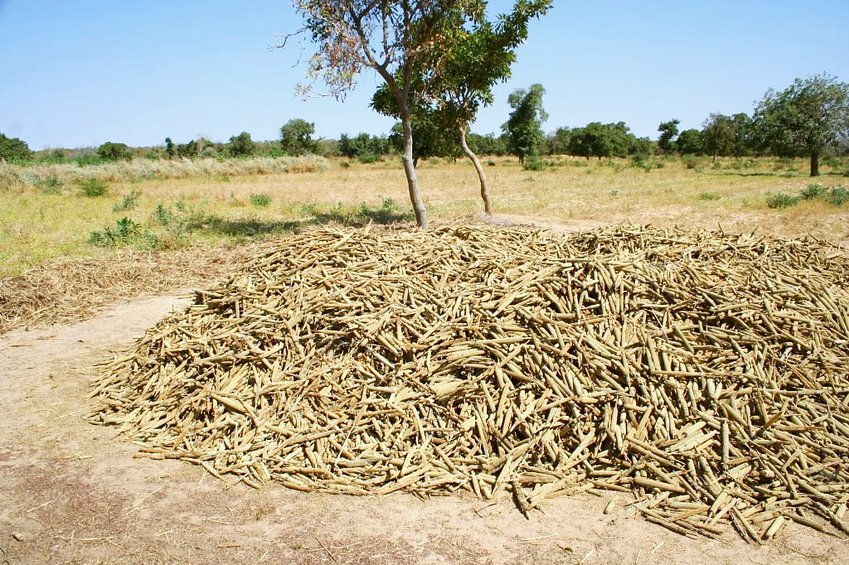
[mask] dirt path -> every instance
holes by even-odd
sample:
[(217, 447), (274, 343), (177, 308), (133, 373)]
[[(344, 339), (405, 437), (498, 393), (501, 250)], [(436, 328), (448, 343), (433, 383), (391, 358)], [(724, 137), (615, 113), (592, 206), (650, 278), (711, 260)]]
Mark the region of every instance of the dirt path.
[[(849, 563), (849, 542), (797, 526), (786, 528), (773, 543), (763, 546), (748, 546), (730, 529), (721, 540), (688, 539), (637, 518), (625, 498), (584, 496), (551, 500), (526, 521), (507, 498), (492, 504), (467, 496), (440, 497), (425, 501), (404, 494), (385, 497), (353, 497), (295, 492), (273, 484), (258, 490), (214, 479), (200, 468), (181, 462), (133, 458), (135, 448), (111, 429), (88, 424), (84, 418), (92, 406), (87, 389), (97, 361), (108, 357), (109, 351), (125, 347), (168, 312), (188, 303), (175, 295), (146, 298), (115, 306), (86, 322), (27, 331), (15, 331), (0, 338), (0, 485), (0, 563), (101, 563), (106, 562), (361, 563), (711, 563)], [(609, 514), (602, 513), (612, 498), (618, 502)]]

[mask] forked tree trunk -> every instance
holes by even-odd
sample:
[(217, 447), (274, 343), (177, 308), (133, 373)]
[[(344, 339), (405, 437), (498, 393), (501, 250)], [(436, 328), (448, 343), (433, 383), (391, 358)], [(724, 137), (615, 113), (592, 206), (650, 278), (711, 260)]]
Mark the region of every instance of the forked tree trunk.
[(815, 151), (811, 153), (810, 162), (810, 176), (813, 177), (819, 176), (819, 153)]
[(408, 190), (418, 226), (423, 229), (428, 228), (428, 221), (427, 212), (418, 189), (417, 179), (413, 154), (413, 137), (412, 132), (411, 117), (408, 112), (402, 112), (401, 118), (404, 143), (403, 163), (408, 185)]
[(472, 162), (477, 172), (480, 183), (480, 193), (484, 203), (485, 213), (491, 215), (492, 213), (492, 204), (489, 196), (488, 183), (484, 170), (479, 160), (474, 152), (469, 147), (466, 140), (466, 127), (459, 127), (461, 145), (464, 153)]

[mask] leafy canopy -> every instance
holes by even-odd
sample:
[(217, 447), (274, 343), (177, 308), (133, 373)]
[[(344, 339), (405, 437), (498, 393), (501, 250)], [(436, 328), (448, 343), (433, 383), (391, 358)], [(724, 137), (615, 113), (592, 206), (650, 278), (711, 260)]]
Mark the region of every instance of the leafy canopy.
[(811, 156), (811, 176), (818, 174), (818, 158), (828, 148), (849, 137), (849, 84), (838, 82), (835, 77), (823, 73), (803, 79), (797, 78), (792, 85), (781, 91), (769, 89), (756, 107), (753, 118), (757, 137), (761, 145), (783, 156)]
[(280, 140), (283, 152), (288, 155), (293, 156), (299, 156), (316, 152), (316, 142), (311, 138), (315, 131), (314, 124), (301, 119), (292, 119), (280, 128)]
[(542, 105), (542, 99), (545, 92), (544, 87), (540, 84), (534, 84), (528, 89), (518, 89), (509, 95), (508, 102), (513, 109), (509, 116), (508, 121), (501, 126), (507, 137), (508, 148), (511, 153), (518, 156), (522, 163), (526, 157), (533, 157), (539, 155), (539, 150), (544, 141), (544, 134), (541, 128), (543, 122), (549, 118)]

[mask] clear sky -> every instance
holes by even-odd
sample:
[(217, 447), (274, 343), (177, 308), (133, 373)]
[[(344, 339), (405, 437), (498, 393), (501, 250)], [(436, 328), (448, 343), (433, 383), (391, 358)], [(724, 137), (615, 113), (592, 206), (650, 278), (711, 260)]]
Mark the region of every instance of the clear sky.
[[(279, 35), (297, 31), (301, 23), (287, 0), (0, 0), (0, 133), (25, 140), (31, 148), (96, 146), (108, 140), (136, 146), (161, 145), (167, 135), (180, 144), (201, 135), (220, 142), (245, 130), (256, 140), (277, 139), (279, 126), (296, 117), (316, 123), (317, 136), (337, 138), (341, 133), (387, 133), (393, 121), (368, 110), (368, 101), (378, 82), (372, 74), (362, 76), (357, 90), (342, 103), (330, 98), (303, 100), (295, 95), (295, 85), (304, 81), (306, 69), (295, 46), (287, 50), (269, 49)], [(528, 43), (520, 48), (511, 80), (496, 89), (496, 104), (483, 110), (472, 130), (478, 133), (498, 132), (510, 110), (506, 100), (512, 90), (540, 82), (547, 89), (543, 104), (551, 116), (543, 127), (548, 132), (562, 126), (582, 126), (591, 121), (626, 122), (637, 135), (657, 138), (657, 124), (673, 118), (681, 119), (681, 128), (699, 128), (710, 112), (749, 113), (768, 88), (784, 89), (796, 78), (825, 72), (849, 83), (849, 0), (713, 0), (575, 1), (555, 0), (551, 13), (532, 24)], [(501, 12), (511, 4), (506, 0), (493, 0), (489, 6)]]

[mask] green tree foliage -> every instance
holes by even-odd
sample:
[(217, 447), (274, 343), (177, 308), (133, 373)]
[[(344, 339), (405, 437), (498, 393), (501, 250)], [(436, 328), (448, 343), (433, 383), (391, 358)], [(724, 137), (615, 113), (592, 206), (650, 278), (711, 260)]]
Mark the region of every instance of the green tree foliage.
[(227, 150), (230, 155), (236, 157), (245, 157), (253, 155), (256, 151), (256, 147), (248, 132), (243, 131), (236, 136), (230, 137)]
[[(414, 144), (413, 149), (414, 166), (417, 166), (419, 160), (434, 157), (444, 157), (457, 158), (461, 153), (461, 147), (452, 127), (442, 119), (444, 115), (430, 109), (424, 109), (415, 113), (412, 120)], [(399, 153), (403, 151), (403, 126), (399, 123), (393, 127), (388, 139), (395, 150)]]
[(18, 138), (10, 138), (0, 132), (0, 160), (13, 161), (25, 161), (32, 158), (32, 152), (24, 141)]
[(697, 155), (703, 153), (701, 134), (700, 130), (694, 129), (688, 129), (680, 132), (675, 144), (677, 151), (683, 155)]
[(467, 141), (469, 146), (475, 153), (479, 155), (502, 156), (508, 154), (506, 140), (503, 135), (497, 136), (493, 133), (483, 135), (470, 132), (467, 136)]
[(127, 160), (132, 159), (132, 153), (129, 147), (125, 143), (105, 142), (98, 147), (97, 154), (101, 159), (110, 161)]
[(724, 156), (730, 154), (734, 145), (734, 125), (731, 117), (720, 113), (712, 113), (703, 124), (703, 128), (701, 134), (702, 143), (704, 152), (712, 156), (715, 162), (718, 156)]
[(294, 5), (305, 21), (305, 30), (316, 45), (316, 52), (310, 59), (310, 75), (316, 80), (321, 79), (338, 99), (354, 87), (357, 75), (366, 68), (372, 69), (383, 79), (396, 103), (404, 140), (402, 158), (410, 197), (419, 227), (427, 227), (428, 222), (426, 210), (420, 194), (414, 165), (412, 119), (414, 109), (427, 92), (434, 78), (440, 75), (450, 52), (466, 25), (483, 17), (486, 5), (485, 0), (406, 0), (400, 3), (372, 0), (295, 0)]
[(513, 110), (510, 114), (508, 120), (502, 127), (507, 137), (508, 149), (511, 154), (518, 156), (522, 164), (527, 157), (538, 156), (545, 139), (541, 126), (549, 118), (542, 105), (542, 100), (545, 90), (541, 84), (534, 84), (528, 89), (516, 89), (508, 98), (508, 102)]
[(177, 155), (182, 158), (186, 158), (190, 159), (198, 155), (198, 149), (197, 144), (195, 140), (192, 140), (185, 144), (177, 144), (176, 149)]
[(660, 134), (657, 144), (660, 151), (664, 153), (669, 153), (673, 151), (675, 142), (679, 132), (680, 121), (677, 118), (669, 121), (663, 122), (658, 126), (658, 131)]
[(823, 73), (803, 79), (798, 78), (787, 88), (778, 92), (770, 88), (756, 106), (753, 118), (757, 138), (762, 146), (771, 150), (782, 156), (810, 156), (810, 176), (819, 175), (819, 160), (825, 151), (849, 137), (849, 84), (837, 82), (836, 78)]
[(339, 154), (345, 157), (355, 159), (362, 161), (371, 161), (389, 154), (393, 151), (392, 144), (386, 137), (373, 136), (367, 133), (361, 133), (353, 137), (351, 137), (346, 134), (342, 134), (339, 141), (338, 148)]
[(593, 122), (581, 128), (571, 129), (567, 150), (570, 155), (581, 156), (586, 158), (595, 157), (601, 158), (624, 157), (631, 153), (637, 142), (636, 138), (624, 122), (603, 124), (599, 122)]
[(733, 138), (731, 155), (739, 159), (745, 155), (750, 153), (752, 149), (753, 125), (752, 119), (747, 113), (736, 113), (731, 118), (733, 130)]
[(315, 132), (314, 124), (301, 119), (292, 119), (280, 128), (280, 142), (284, 154), (292, 156), (299, 156), (316, 152), (316, 144), (312, 137)]
[(704, 123), (701, 133), (701, 140), (704, 153), (712, 155), (714, 162), (718, 156), (734, 156), (739, 158), (748, 153), (750, 149), (751, 128), (751, 119), (746, 113), (740, 113), (729, 116), (719, 113), (712, 113)]
[[(456, 31), (451, 51), (439, 73), (434, 75), (431, 68), (416, 67), (414, 81), (421, 94), (413, 108), (412, 131), (415, 142), (413, 154), (414, 164), (422, 157), (435, 156), (456, 156), (461, 150), (475, 166), (480, 182), (480, 189), (486, 212), (491, 214), (491, 203), (488, 193), (488, 183), (481, 163), (467, 141), (469, 124), (474, 120), (480, 107), (490, 105), (493, 100), (492, 88), (495, 84), (508, 78), (515, 58), (515, 49), (527, 39), (529, 20), (546, 12), (551, 4), (551, 0), (517, 0), (509, 14), (500, 14), (495, 21), (490, 21), (480, 14), (475, 15), (465, 26)], [(396, 99), (392, 96), (388, 85), (383, 85), (374, 95), (372, 105), (377, 111), (396, 117), (400, 115)], [(458, 12), (454, 19), (461, 21), (464, 17), (459, 7), (455, 7)], [(403, 140), (402, 129), (396, 132), (395, 138)]]
[(568, 154), (572, 135), (574, 130), (568, 127), (558, 127), (555, 131), (546, 138), (547, 153), (551, 155), (559, 155)]
[(165, 137), (165, 152), (169, 160), (173, 158), (176, 154), (176, 150), (175, 145), (170, 137)]

